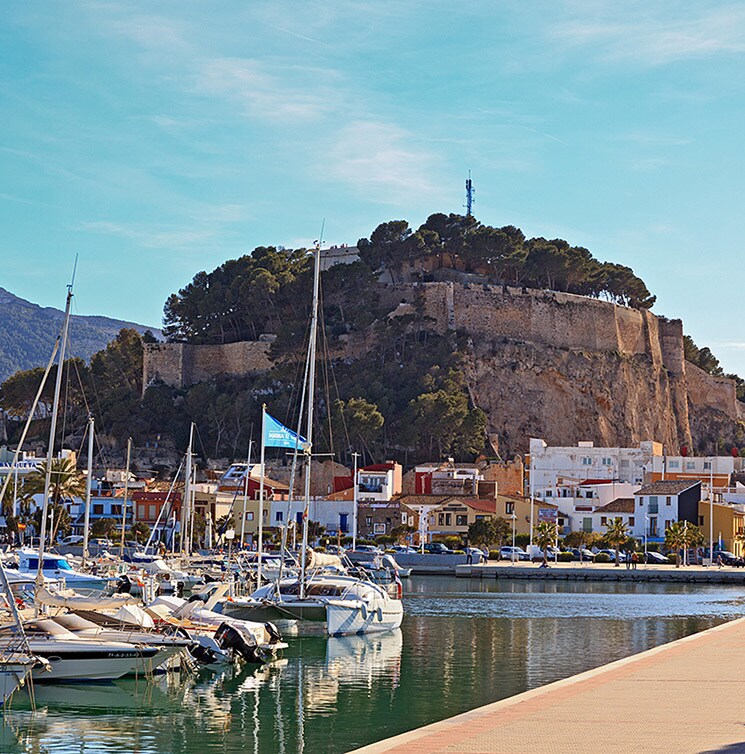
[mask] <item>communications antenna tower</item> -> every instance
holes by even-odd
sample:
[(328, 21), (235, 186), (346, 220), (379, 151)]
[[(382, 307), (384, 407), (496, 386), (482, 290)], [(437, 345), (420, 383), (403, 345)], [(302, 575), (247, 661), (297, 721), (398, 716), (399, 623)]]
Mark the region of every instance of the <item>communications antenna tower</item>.
[(471, 172), (469, 169), (468, 177), (465, 184), (466, 188), (466, 204), (467, 216), (472, 216), (472, 206), (475, 202), (475, 198), (474, 196), (475, 192), (472, 181), (471, 176)]

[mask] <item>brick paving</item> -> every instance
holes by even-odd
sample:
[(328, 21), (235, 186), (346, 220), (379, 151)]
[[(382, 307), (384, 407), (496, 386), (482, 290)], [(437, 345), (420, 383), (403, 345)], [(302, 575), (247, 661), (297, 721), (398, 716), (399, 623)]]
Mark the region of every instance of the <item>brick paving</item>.
[(359, 749), (354, 754), (535, 754), (575, 754), (586, 751), (631, 754), (745, 753), (745, 617), (596, 669)]

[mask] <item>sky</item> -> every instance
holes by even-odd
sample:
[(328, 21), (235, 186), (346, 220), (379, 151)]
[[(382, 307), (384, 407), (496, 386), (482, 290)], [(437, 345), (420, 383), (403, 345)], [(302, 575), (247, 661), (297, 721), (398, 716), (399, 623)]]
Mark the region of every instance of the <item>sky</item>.
[(406, 219), (416, 228), (433, 212), (464, 212), (464, 181), (470, 169), (476, 191), (475, 216), (488, 226), (517, 225), (528, 236), (558, 237), (590, 249), (597, 258), (631, 266), (658, 298), (654, 313), (683, 320), (685, 331), (719, 357), (725, 370), (745, 374), (745, 339), (739, 318), (745, 182), (745, 6), (742, 2), (599, 0), (469, 0), (328, 0), (227, 2), (223, 0), (89, 1), (4, 0), (0, 31), (0, 286), (41, 305), (62, 308), (76, 253), (75, 313), (105, 315), (159, 327), (166, 298), (203, 271), (262, 245), (309, 246), (323, 231), (326, 244), (355, 243), (385, 220)]

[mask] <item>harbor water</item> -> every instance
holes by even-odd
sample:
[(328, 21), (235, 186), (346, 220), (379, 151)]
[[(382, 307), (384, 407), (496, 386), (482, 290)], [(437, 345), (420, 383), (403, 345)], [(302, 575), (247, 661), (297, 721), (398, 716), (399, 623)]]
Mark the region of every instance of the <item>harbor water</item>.
[(292, 639), (283, 659), (271, 665), (196, 674), (122, 680), (109, 684), (35, 686), (36, 710), (32, 709), (26, 692), (19, 692), (6, 712), (0, 735), (0, 751), (32, 754), (111, 754), (115, 753), (166, 754), (344, 752), (644, 650), (745, 614), (742, 588), (722, 585), (698, 585), (460, 580), (452, 577), (414, 577), (405, 584), (405, 617), (402, 629), (392, 634), (327, 639), (323, 637)]

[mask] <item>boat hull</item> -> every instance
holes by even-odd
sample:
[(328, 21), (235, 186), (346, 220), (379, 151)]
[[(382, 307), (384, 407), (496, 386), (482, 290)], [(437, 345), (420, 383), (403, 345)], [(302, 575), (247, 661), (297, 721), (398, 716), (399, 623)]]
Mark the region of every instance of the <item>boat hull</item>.
[(4, 706), (15, 691), (24, 684), (26, 679), (31, 673), (34, 665), (33, 661), (19, 662), (10, 661), (0, 663), (0, 695), (2, 695), (2, 702)]
[(35, 646), (35, 642), (31, 642), (31, 651), (49, 662), (50, 670), (35, 669), (32, 674), (33, 682), (82, 681), (104, 681), (115, 680), (129, 674), (143, 673), (158, 653), (158, 649), (148, 648), (116, 649), (90, 647), (71, 648)]
[(403, 606), (399, 600), (380, 600), (370, 604), (355, 600), (330, 600), (326, 606), (326, 622), (328, 635), (335, 636), (375, 633), (391, 631), (400, 627), (403, 619)]

